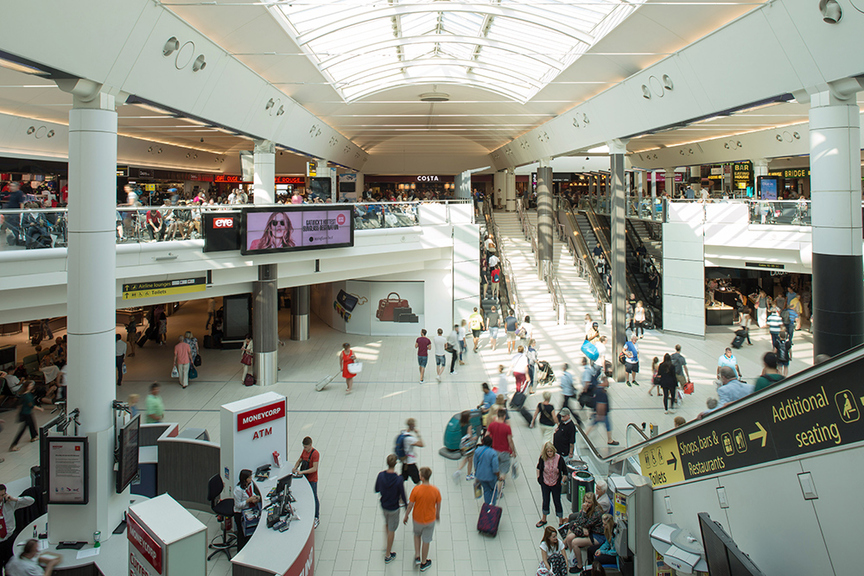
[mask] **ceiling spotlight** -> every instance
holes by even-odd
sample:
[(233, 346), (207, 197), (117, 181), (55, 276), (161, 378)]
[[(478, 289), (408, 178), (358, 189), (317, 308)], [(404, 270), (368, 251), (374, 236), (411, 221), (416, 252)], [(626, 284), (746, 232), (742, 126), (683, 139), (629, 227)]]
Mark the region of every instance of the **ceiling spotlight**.
[(823, 18), (823, 21), (827, 23), (834, 24), (838, 23), (842, 17), (842, 10), (837, 0), (820, 0), (819, 4), (819, 8)]
[(276, 116), (281, 116), (283, 113), (284, 115), (284, 106), (280, 106), (276, 113)]
[(180, 47), (179, 42), (177, 38), (173, 36), (167, 40), (163, 48), (163, 56), (168, 57)]
[(781, 141), (783, 140), (782, 135), (778, 133), (775, 137), (777, 141)]
[(645, 99), (651, 99), (651, 94), (650, 90), (647, 85), (643, 84), (641, 87), (642, 91), (642, 94)]
[(26, 130), (27, 135), (33, 134), (36, 131), (35, 126), (31, 126)]
[(148, 153), (152, 153), (153, 151), (152, 145), (151, 147), (148, 147)]
[(674, 89), (674, 85), (671, 79), (668, 75), (663, 75), (662, 78), (662, 82), (665, 89), (670, 91)]
[(800, 139), (800, 135), (797, 131), (793, 133), (793, 137), (797, 140), (798, 139)]
[(437, 92), (429, 92), (418, 95), (421, 102), (446, 102), (450, 100), (450, 95), (445, 93)]
[(196, 152), (193, 156), (193, 159), (197, 159), (198, 157), (197, 153)]
[(205, 56), (202, 54), (197, 57), (193, 63), (192, 70), (193, 68), (193, 73), (204, 69), (206, 66)]
[(275, 104), (275, 102), (273, 98), (270, 98), (265, 106), (265, 110), (270, 110)]
[(47, 134), (48, 139), (49, 138), (51, 138), (55, 135), (55, 131), (54, 130), (50, 130)]

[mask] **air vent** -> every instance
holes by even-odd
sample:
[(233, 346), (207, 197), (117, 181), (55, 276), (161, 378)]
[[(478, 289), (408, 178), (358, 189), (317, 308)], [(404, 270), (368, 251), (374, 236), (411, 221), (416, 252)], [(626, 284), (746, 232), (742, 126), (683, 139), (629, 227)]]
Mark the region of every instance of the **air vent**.
[(424, 93), (419, 95), (420, 101), (427, 102), (446, 102), (450, 100), (450, 95), (445, 93), (433, 92)]

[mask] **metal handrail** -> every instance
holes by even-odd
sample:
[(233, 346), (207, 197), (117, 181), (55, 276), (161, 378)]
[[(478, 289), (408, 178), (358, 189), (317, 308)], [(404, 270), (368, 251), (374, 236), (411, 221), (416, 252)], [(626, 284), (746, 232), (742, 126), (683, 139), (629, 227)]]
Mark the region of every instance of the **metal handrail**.
[(494, 218), (494, 212), (491, 204), (491, 200), (487, 199), (484, 203), (484, 211), (487, 221), (487, 225), (492, 227), (497, 243), (497, 251), (503, 277), (503, 288), (508, 301), (508, 306), (518, 318), (523, 317), (521, 305), (519, 301), (516, 289), (516, 282), (510, 262), (506, 256), (500, 231)]
[(563, 198), (563, 208), (555, 213), (560, 222), (562, 212), (566, 219), (562, 225), (564, 229), (564, 237), (570, 253), (574, 260), (579, 276), (587, 281), (595, 300), (596, 307), (605, 325), (606, 319), (606, 304), (610, 301), (609, 297), (599, 275), (593, 265), (593, 258), (582, 235), (578, 231), (578, 226), (575, 222), (571, 203)]

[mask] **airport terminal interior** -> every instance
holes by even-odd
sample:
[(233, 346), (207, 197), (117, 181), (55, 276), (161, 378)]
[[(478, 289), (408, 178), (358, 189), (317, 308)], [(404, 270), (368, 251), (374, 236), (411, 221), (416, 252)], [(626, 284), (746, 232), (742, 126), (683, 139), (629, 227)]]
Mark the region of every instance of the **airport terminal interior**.
[[(864, 0), (758, 0), (749, 2), (391, 0), (295, 1), (91, 0), (70, 4), (0, 1), (7, 25), (0, 42), (0, 388), (0, 563), (4, 574), (149, 575), (530, 574), (718, 575), (859, 574), (856, 536), (864, 531), (861, 491), (864, 397), (863, 148)], [(381, 486), (391, 453), (410, 502), (383, 509), (394, 488)], [(507, 427), (487, 416), (496, 401), (505, 405)]]

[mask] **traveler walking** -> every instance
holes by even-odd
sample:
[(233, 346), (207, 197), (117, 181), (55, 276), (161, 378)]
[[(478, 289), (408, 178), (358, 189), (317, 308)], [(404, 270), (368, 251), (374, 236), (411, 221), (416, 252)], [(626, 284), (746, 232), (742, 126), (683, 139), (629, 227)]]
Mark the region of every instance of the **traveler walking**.
[(525, 388), (525, 384), (526, 374), (528, 370), (528, 360), (525, 354), (523, 346), (519, 345), (517, 349), (517, 353), (512, 357), (508, 373), (512, 373), (514, 375), (516, 383), (516, 392), (523, 392)]
[(417, 354), (420, 377), (420, 384), (424, 384), (425, 371), (428, 361), (428, 351), (431, 345), (431, 340), (426, 337), (427, 332), (425, 329), (421, 329), (421, 335), (415, 340), (415, 347), (417, 350)]
[(447, 338), (445, 346), (445, 351), (451, 353), (450, 375), (456, 375), (455, 365), (459, 354), (458, 325), (454, 325), (453, 329)]
[(511, 354), (514, 350), (516, 345), (515, 343), (518, 326), (518, 322), (512, 310), (510, 310), (504, 319), (504, 323), (507, 345), (507, 352)]
[(791, 336), (790, 338), (784, 328), (779, 334), (775, 344), (774, 351), (776, 356), (778, 372), (785, 377), (788, 372), (788, 366), (791, 359), (791, 349), (792, 345)]
[(657, 375), (659, 379), (659, 384), (663, 391), (663, 400), (664, 410), (666, 414), (670, 413), (670, 408), (674, 408), (677, 384), (677, 380), (675, 376), (675, 367), (671, 359), (671, 357), (668, 353), (664, 355), (664, 361), (658, 366)]
[(458, 482), (462, 470), (467, 464), (467, 471), (466, 480), (473, 480), (476, 476), (472, 473), (473, 463), (473, 455), (478, 442), (478, 437), (481, 430), (475, 430), (470, 423), (471, 417), (471, 411), (465, 410), (460, 415), (460, 420), (459, 424), (461, 433), (460, 448), (463, 457), (457, 470), (453, 475), (454, 482)]
[(180, 336), (177, 343), (174, 348), (174, 366), (177, 370), (180, 384), (184, 389), (188, 387), (189, 370), (191, 362), (191, 350), (189, 346), (185, 341), (184, 337)]
[(472, 314), (469, 316), (468, 321), (471, 331), (472, 330), (473, 342), (474, 346), (472, 350), (476, 353), (478, 350), (480, 336), (482, 332), (484, 323), (482, 315), (478, 312), (478, 308), (475, 307)]
[(558, 423), (558, 419), (551, 401), (551, 393), (547, 391), (543, 393), (543, 401), (537, 405), (531, 422), (528, 428), (533, 428), (538, 420), (542, 431), (542, 438), (544, 443), (551, 443), (555, 428)]
[(784, 377), (778, 370), (777, 358), (774, 352), (768, 352), (763, 357), (763, 369), (762, 373), (755, 383), (754, 389), (754, 393), (763, 390), (784, 379)]
[(757, 307), (757, 324), (759, 328), (763, 328), (767, 325), (768, 307), (768, 297), (764, 290), (759, 289), (757, 294), (750, 297)]
[(435, 523), (440, 520), (441, 498), (440, 491), (430, 483), (432, 472), (430, 468), (424, 467), (420, 471), (421, 484), (414, 487), (411, 493), (403, 522), (407, 525), (408, 519), (413, 510), (414, 533), (415, 563), (422, 573), (431, 567), (432, 561), (428, 557), (429, 548), (432, 541)]
[(500, 319), (500, 315), (496, 310), (496, 306), (492, 305), (486, 317), (486, 329), (489, 333), (490, 339), (490, 347), (493, 352), (496, 348), (497, 344), (497, 337), (499, 329)]
[(783, 322), (778, 309), (776, 307), (772, 307), (768, 316), (767, 319), (768, 330), (772, 340), (772, 347), (776, 349), (777, 340), (781, 331), (783, 328)]
[(525, 353), (528, 364), (527, 363), (528, 384), (529, 394), (533, 394), (535, 386), (535, 370), (538, 359), (538, 356), (536, 347), (536, 343), (534, 339), (530, 339), (528, 343), (528, 347)]
[(135, 356), (136, 343), (139, 336), (137, 329), (137, 321), (134, 315), (133, 315), (125, 326), (126, 332), (127, 334), (126, 341), (128, 345), (128, 352), (127, 356), (131, 358)]
[(728, 367), (733, 370), (733, 374), (737, 374), (741, 378), (741, 372), (736, 358), (732, 353), (731, 348), (727, 347), (724, 352), (724, 354), (719, 357), (717, 367), (717, 379), (721, 378), (721, 369), (724, 367)]
[(496, 489), (496, 484), (502, 477), (500, 473), (501, 466), (500, 465), (499, 453), (492, 447), (493, 441), (491, 437), (487, 435), (482, 438), (481, 445), (475, 449), (473, 457), (473, 462), (475, 473), (475, 481), (482, 487), (484, 503), (495, 506), (498, 496), (500, 495)]
[(127, 349), (127, 344), (122, 339), (122, 334), (116, 334), (115, 351), (116, 381), (116, 386), (121, 386), (125, 368), (124, 360), (125, 360)]
[(251, 334), (247, 334), (244, 340), (244, 342), (241, 348), (241, 363), (243, 366), (243, 372), (241, 378), (241, 382), (245, 383), (246, 377), (248, 373), (249, 369), (252, 365), (254, 356), (253, 355), (253, 350), (254, 348)]
[(467, 351), (466, 336), (466, 328), (467, 322), (464, 318), (458, 328), (458, 334), (457, 332), (459, 347), (459, 364), (464, 366), (464, 355)]
[(618, 446), (619, 442), (612, 440), (611, 423), (609, 416), (610, 408), (607, 387), (608, 389), (608, 379), (602, 372), (598, 378), (598, 383), (594, 392), (594, 396), (595, 406), (591, 424), (585, 434), (589, 434), (598, 423), (602, 423), (605, 426), (607, 435), (607, 444), (610, 446)]
[(399, 517), (399, 508), (408, 504), (404, 489), (404, 479), (394, 471), (399, 458), (394, 454), (389, 454), (386, 459), (387, 469), (378, 474), (374, 489), (376, 493), (380, 494), (380, 502), (385, 520), (385, 563), (389, 563), (396, 559), (396, 553), (392, 551), (396, 531), (398, 527)]
[(319, 511), (320, 507), (317, 489), (319, 478), (318, 473), (319, 469), (320, 453), (313, 446), (312, 438), (308, 436), (302, 440), (302, 451), (292, 470), (292, 474), (298, 474), (306, 476), (313, 493), (315, 505), (315, 511), (313, 527), (316, 528), (319, 526)]
[[(561, 393), (563, 398), (562, 403), (562, 410), (565, 408), (569, 408), (569, 401), (572, 400), (576, 401), (576, 392), (574, 387), (572, 374), (568, 372), (569, 366), (567, 363), (563, 363), (562, 370), (559, 376), (559, 381), (561, 389)], [(578, 402), (576, 408), (578, 410)]]
[[(506, 421), (506, 409), (499, 408), (493, 419), (487, 426), (487, 435), (492, 438), (492, 448), (498, 453), (500, 478), (502, 485), (501, 489), (503, 490), (503, 484), (507, 474), (511, 468), (511, 460), (516, 457), (516, 452), (511, 428)], [(499, 490), (499, 497), (502, 491)]]
[(640, 339), (644, 334), (644, 327), (646, 318), (643, 303), (640, 299), (636, 304), (633, 315), (633, 319), (635, 323), (635, 333)]
[(658, 357), (654, 357), (652, 361), (652, 367), (651, 365), (652, 375), (650, 383), (648, 395), (653, 397), (653, 392), (656, 388), (659, 397), (660, 393), (660, 382), (657, 371), (660, 363), (660, 359)]
[(559, 526), (564, 525), (564, 517), (561, 496), (562, 481), (568, 475), (568, 469), (563, 457), (557, 452), (552, 442), (547, 441), (543, 445), (536, 469), (536, 476), (541, 488), (542, 500), (541, 517), (535, 526), (539, 528), (547, 525), (547, 517), (550, 511), (550, 498), (554, 504)]
[(446, 366), (446, 339), (443, 335), (443, 329), (439, 328), (437, 330), (437, 334), (433, 339), (434, 351), (436, 363), (436, 379), (440, 384), (441, 380), (441, 376)]
[(558, 415), (558, 425), (554, 433), (552, 442), (559, 454), (566, 458), (572, 458), (574, 454), (576, 434), (576, 428), (571, 415), (571, 411), (566, 407), (561, 409)]
[(146, 397), (145, 418), (145, 423), (158, 423), (162, 421), (164, 417), (164, 404), (160, 394), (160, 384), (154, 381), (150, 386), (150, 394)]
[(633, 333), (630, 340), (624, 345), (623, 352), (625, 359), (626, 383), (628, 387), (631, 386), (631, 375), (632, 377), (632, 384), (639, 385), (635, 378), (639, 371), (638, 344), (637, 346), (638, 337)]
[(342, 377), (345, 378), (346, 384), (346, 394), (351, 394), (355, 373), (350, 370), (350, 365), (356, 363), (356, 358), (351, 348), (349, 343), (343, 343), (342, 348), (339, 354), (339, 361), (342, 372)]
[(399, 433), (396, 440), (394, 452), (400, 459), (403, 463), (401, 475), (405, 481), (410, 477), (415, 484), (420, 484), (420, 477), (417, 465), (417, 457), (415, 449), (425, 445), (416, 427), (416, 421), (413, 417), (406, 420), (407, 428)]
[(672, 363), (675, 367), (675, 373), (678, 384), (683, 387), (686, 383), (690, 381), (689, 371), (687, 367), (686, 359), (681, 353), (681, 344), (675, 344), (675, 352), (671, 356)]
[(526, 315), (517, 333), (520, 337), (522, 341), (523, 346), (533, 338), (533, 332), (534, 328), (530, 321), (530, 316)]
[(23, 394), (19, 397), (20, 407), (18, 420), (21, 424), (21, 428), (14, 438), (9, 450), (12, 452), (20, 450), (17, 446), (25, 431), (29, 429), (30, 435), (30, 442), (36, 442), (39, 437), (33, 414), (33, 410), (45, 411), (36, 403), (34, 392), (35, 388), (35, 383), (31, 380), (27, 380), (22, 385)]

